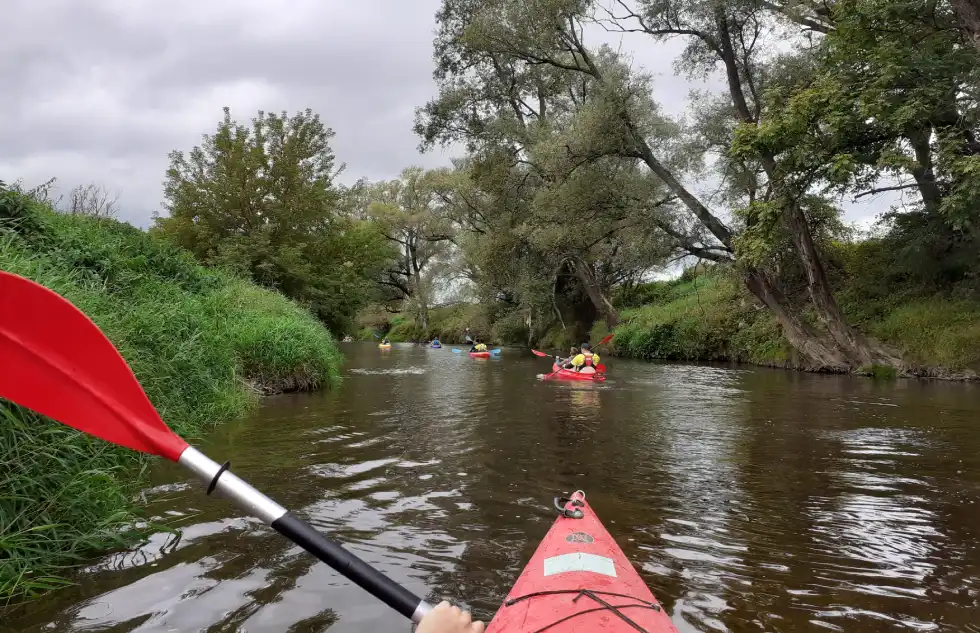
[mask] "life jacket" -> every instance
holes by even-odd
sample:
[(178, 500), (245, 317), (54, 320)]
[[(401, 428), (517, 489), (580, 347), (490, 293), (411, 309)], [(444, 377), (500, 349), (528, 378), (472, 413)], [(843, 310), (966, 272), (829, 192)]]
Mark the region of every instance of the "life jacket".
[(583, 351), (582, 353), (584, 357), (585, 366), (591, 367), (593, 364), (593, 353), (589, 351)]
[(481, 344), (476, 345), (476, 350), (479, 352), (487, 351), (487, 347), (486, 345), (481, 343)]

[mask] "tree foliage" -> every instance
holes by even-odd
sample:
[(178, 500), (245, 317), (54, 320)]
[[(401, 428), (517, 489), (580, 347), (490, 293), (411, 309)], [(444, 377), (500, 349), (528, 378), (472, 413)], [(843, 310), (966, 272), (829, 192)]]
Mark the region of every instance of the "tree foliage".
[(415, 318), (419, 335), (425, 337), (429, 326), (428, 311), (439, 289), (439, 284), (445, 277), (454, 231), (452, 224), (444, 213), (434, 187), (436, 174), (417, 167), (411, 167), (404, 170), (398, 179), (366, 185), (364, 199), (367, 214), (380, 228), (385, 238), (397, 253), (381, 274), (382, 300), (389, 309), (400, 309), (411, 313)]
[[(439, 96), (419, 110), (416, 128), (424, 144), (464, 142), (475, 165), (499, 164), (516, 196), (484, 195), (505, 201), (522, 220), (506, 227), (519, 247), (538, 255), (539, 275), (550, 252), (588, 252), (593, 282), (608, 268), (586, 236), (616, 235), (612, 249), (655, 244), (660, 253), (673, 250), (735, 267), (750, 291), (773, 312), (786, 338), (817, 368), (846, 370), (873, 363), (902, 364), (898, 355), (853, 329), (839, 307), (832, 287), (828, 249), (848, 234), (840, 219), (839, 195), (881, 189), (883, 179), (910, 174), (928, 212), (941, 213), (951, 228), (970, 230), (977, 208), (972, 177), (976, 48), (966, 45), (961, 11), (944, 2), (841, 0), (837, 2), (772, 2), (763, 0), (443, 0), (435, 46)], [(677, 38), (686, 44), (677, 62), (679, 72), (702, 76), (720, 73), (726, 85), (723, 94), (700, 94), (683, 124), (663, 117), (654, 98), (654, 84), (618, 52), (586, 42), (587, 29), (597, 27), (649, 36), (649, 45)], [(721, 184), (711, 200), (688, 184), (710, 170)], [(581, 276), (585, 288), (609, 291)]]
[(234, 121), (227, 107), (215, 133), (204, 137), (203, 143), (187, 153), (173, 151), (165, 185), (167, 217), (157, 217), (156, 229), (196, 255), (201, 262), (235, 270), (260, 284), (276, 289), (308, 306), (333, 329), (342, 329), (374, 292), (373, 280), (391, 256), (378, 225), (344, 212), (345, 191), (333, 184), (338, 171), (329, 142), (333, 134), (310, 109), (293, 115), (260, 112), (248, 126)]

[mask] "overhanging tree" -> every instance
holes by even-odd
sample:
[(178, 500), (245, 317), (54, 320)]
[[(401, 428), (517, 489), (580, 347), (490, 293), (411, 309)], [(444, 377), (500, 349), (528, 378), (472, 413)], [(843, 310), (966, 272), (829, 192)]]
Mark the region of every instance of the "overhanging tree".
[[(814, 228), (828, 206), (784, 177), (777, 156), (764, 156), (742, 167), (744, 197), (753, 198), (740, 215), (742, 224), (730, 226), (682, 182), (683, 163), (678, 161), (645, 84), (610, 51), (590, 48), (584, 43), (583, 24), (603, 19), (615, 28), (640, 30), (656, 38), (675, 36), (692, 38), (685, 60), (691, 69), (721, 64), (728, 80), (732, 124), (762, 125), (760, 95), (766, 80), (764, 64), (755, 56), (763, 22), (759, 11), (772, 10), (752, 3), (688, 2), (641, 2), (627, 14), (595, 15), (596, 4), (578, 0), (491, 1), (445, 0), (438, 16), (440, 29), (436, 42), (440, 96), (421, 111), (418, 129), (427, 143), (465, 139), (473, 149), (498, 141), (502, 130), (527, 120), (537, 97), (553, 85), (584, 83), (603, 98), (588, 101), (601, 107), (595, 119), (603, 123), (577, 153), (587, 156), (612, 156), (639, 160), (688, 211), (693, 222), (662, 222), (659, 227), (690, 253), (715, 261), (738, 264), (748, 288), (776, 315), (785, 335), (815, 369), (849, 370), (872, 362), (899, 363), (894, 356), (853, 329), (844, 318), (831, 292)], [(824, 329), (814, 328), (788, 303), (773, 260), (780, 255), (773, 246), (788, 243), (806, 276), (812, 306)], [(540, 108), (532, 121), (540, 123)]]

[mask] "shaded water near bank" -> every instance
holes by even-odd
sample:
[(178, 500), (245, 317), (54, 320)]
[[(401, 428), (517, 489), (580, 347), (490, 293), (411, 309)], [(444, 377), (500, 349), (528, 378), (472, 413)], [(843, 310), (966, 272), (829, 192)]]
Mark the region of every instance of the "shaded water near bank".
[[(231, 460), (234, 471), (422, 596), (464, 604), (488, 621), (555, 517), (551, 497), (581, 488), (681, 631), (980, 631), (980, 388), (974, 385), (901, 381), (891, 383), (763, 369), (612, 361), (606, 385), (537, 381), (551, 363), (514, 350), (490, 361), (405, 345), (383, 353), (375, 345), (349, 344), (345, 384), (331, 393), (270, 398), (251, 418), (224, 426), (200, 447), (217, 461)], [(183, 529), (179, 539), (162, 532), (139, 550), (102, 557), (77, 576), (78, 585), (0, 616), (0, 630), (33, 632), (112, 631), (384, 632), (409, 630), (409, 625), (355, 586), (223, 500), (205, 497), (203, 488), (172, 465), (160, 464), (147, 491), (148, 515)]]

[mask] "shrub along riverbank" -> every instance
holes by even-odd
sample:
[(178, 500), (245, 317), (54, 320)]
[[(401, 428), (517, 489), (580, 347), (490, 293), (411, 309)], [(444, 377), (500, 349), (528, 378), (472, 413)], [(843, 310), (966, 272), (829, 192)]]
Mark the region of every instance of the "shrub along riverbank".
[[(166, 423), (186, 438), (198, 437), (214, 425), (240, 415), (257, 401), (257, 394), (313, 388), (336, 381), (343, 358), (329, 333), (312, 315), (280, 295), (195, 263), (191, 255), (134, 227), (108, 219), (60, 215), (18, 193), (0, 188), (0, 269), (30, 278), (65, 296), (93, 319), (121, 351)], [(60, 576), (72, 564), (90, 554), (140, 538), (132, 528), (139, 515), (134, 500), (147, 458), (89, 437), (0, 400), (0, 601), (29, 597), (65, 582)]]

